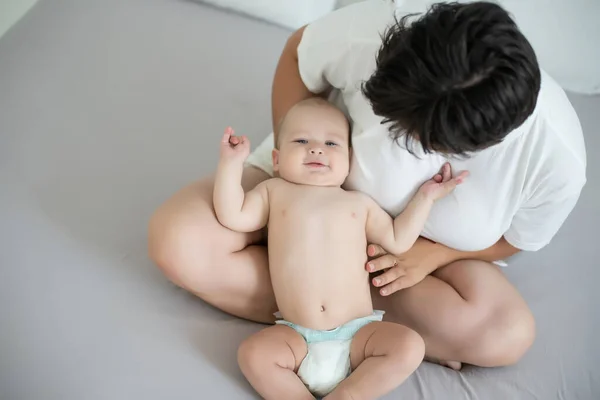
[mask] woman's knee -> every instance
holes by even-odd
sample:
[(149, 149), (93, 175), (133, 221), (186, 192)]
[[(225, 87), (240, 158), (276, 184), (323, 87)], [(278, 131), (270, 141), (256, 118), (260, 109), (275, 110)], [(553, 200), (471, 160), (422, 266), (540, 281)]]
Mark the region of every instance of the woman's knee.
[(530, 310), (525, 306), (520, 305), (516, 307), (506, 307), (490, 313), (480, 326), (474, 329), (473, 335), (470, 335), (464, 348), (466, 350), (465, 361), (472, 364), (484, 367), (497, 367), (513, 365), (519, 362), (533, 344), (536, 334), (535, 320)]
[(177, 285), (186, 289), (190, 286), (189, 282), (188, 269), (192, 262), (190, 252), (203, 251), (204, 257), (196, 259), (195, 264), (198, 272), (204, 271), (213, 258), (212, 253), (212, 246), (208, 242), (211, 238), (200, 229), (193, 229), (174, 216), (166, 215), (160, 215), (160, 210), (158, 215), (152, 218), (150, 225), (149, 253), (151, 258), (168, 279)]
[(184, 189), (171, 198), (155, 212), (149, 223), (148, 242), (149, 254), (151, 258), (168, 279), (178, 286), (197, 292), (202, 292), (203, 282), (211, 286), (211, 265), (235, 251), (240, 250), (247, 245), (244, 235), (234, 233), (221, 226), (215, 217), (212, 205), (212, 181), (206, 180)]
[(523, 308), (519, 310), (504, 310), (505, 316), (499, 316), (500, 321), (503, 321), (503, 327), (497, 336), (499, 345), (496, 351), (491, 352), (488, 362), (492, 366), (506, 366), (516, 364), (526, 353), (533, 344), (535, 340), (536, 334), (535, 320), (531, 312), (528, 308)]
[(524, 299), (496, 266), (481, 261), (471, 260), (454, 263), (440, 271), (438, 277), (453, 286), (466, 302), (464, 309), (456, 315), (462, 328), (457, 332), (459, 339), (458, 344), (464, 355), (464, 361), (481, 366), (504, 366), (514, 364), (519, 361), (531, 346), (535, 338), (535, 320)]

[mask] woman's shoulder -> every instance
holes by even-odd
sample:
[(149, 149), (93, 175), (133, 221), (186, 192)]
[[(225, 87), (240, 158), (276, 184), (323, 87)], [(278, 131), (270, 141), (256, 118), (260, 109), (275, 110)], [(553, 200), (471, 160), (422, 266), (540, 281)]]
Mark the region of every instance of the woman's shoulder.
[(542, 74), (541, 85), (537, 103), (536, 110), (538, 117), (543, 123), (543, 125), (559, 135), (562, 140), (582, 142), (583, 137), (583, 133), (579, 118), (577, 113), (565, 91), (549, 74), (542, 70)]
[(394, 22), (397, 8), (393, 0), (366, 0), (340, 8), (307, 25), (304, 31), (301, 43), (301, 47), (322, 46), (343, 47), (349, 51), (355, 52), (356, 50), (375, 51), (381, 46), (381, 38), (386, 29)]
[(565, 168), (568, 175), (578, 175), (585, 174), (587, 159), (585, 146), (584, 133), (577, 113), (566, 93), (554, 79), (542, 70), (542, 82), (539, 94), (534, 117), (524, 135), (524, 146), (530, 149), (529, 153), (531, 160), (548, 165), (547, 169), (554, 175), (561, 173), (556, 166), (560, 165)]
[(514, 144), (510, 144), (507, 148), (507, 157), (511, 159), (524, 174), (523, 191), (526, 198), (553, 196), (577, 195), (586, 183), (587, 158), (583, 130), (576, 112), (563, 89), (550, 77), (544, 73), (537, 106), (533, 117), (522, 130)]

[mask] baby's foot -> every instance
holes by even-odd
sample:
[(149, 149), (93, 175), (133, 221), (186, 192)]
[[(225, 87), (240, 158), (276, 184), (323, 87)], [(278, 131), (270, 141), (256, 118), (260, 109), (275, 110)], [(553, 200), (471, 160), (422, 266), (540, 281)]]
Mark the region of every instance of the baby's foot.
[(438, 360), (430, 357), (426, 357), (425, 360), (429, 362), (436, 363), (442, 366), (444, 366), (452, 369), (456, 371), (460, 371), (462, 367), (462, 363), (457, 361), (450, 361)]
[(452, 369), (456, 371), (460, 371), (462, 367), (462, 363), (457, 361), (444, 361), (440, 360), (439, 363), (441, 365)]

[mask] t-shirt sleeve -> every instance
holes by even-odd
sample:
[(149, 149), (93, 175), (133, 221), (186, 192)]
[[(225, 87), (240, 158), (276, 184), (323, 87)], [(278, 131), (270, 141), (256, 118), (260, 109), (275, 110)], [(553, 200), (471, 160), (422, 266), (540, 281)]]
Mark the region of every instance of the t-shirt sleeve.
[(356, 77), (352, 76), (352, 67), (360, 52), (354, 44), (366, 41), (373, 41), (381, 43), (379, 38), (371, 34), (377, 31), (381, 22), (382, 13), (386, 12), (378, 2), (366, 1), (341, 8), (309, 24), (305, 29), (297, 51), (300, 76), (307, 88), (314, 93), (320, 93), (331, 87), (339, 89), (343, 89)]
[(504, 236), (507, 241), (516, 248), (526, 251), (536, 251), (549, 244), (572, 211), (578, 201), (585, 179), (578, 183), (571, 182), (563, 186), (557, 184), (539, 189), (524, 203), (514, 216), (510, 227)]

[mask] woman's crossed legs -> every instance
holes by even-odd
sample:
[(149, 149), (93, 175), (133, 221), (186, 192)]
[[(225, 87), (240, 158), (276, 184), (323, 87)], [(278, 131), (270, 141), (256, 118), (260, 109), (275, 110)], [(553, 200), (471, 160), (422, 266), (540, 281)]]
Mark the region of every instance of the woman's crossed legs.
[[(417, 331), (424, 338), (427, 358), (434, 360), (453, 360), (485, 367), (510, 365), (518, 361), (531, 345), (535, 335), (535, 325), (531, 312), (520, 295), (495, 265), (481, 261), (463, 259), (441, 268), (418, 284), (384, 298), (374, 293), (375, 307), (386, 311), (386, 320), (397, 322)], [(270, 281), (266, 248), (259, 244), (263, 238), (263, 233), (243, 234), (230, 231), (218, 223), (212, 207), (213, 178), (208, 178), (181, 190), (158, 209), (150, 222), (149, 231), (149, 250), (152, 258), (171, 281), (224, 311), (239, 317), (263, 323), (273, 323), (276, 305)], [(268, 177), (264, 172), (252, 167), (245, 169), (243, 180), (246, 191)]]

